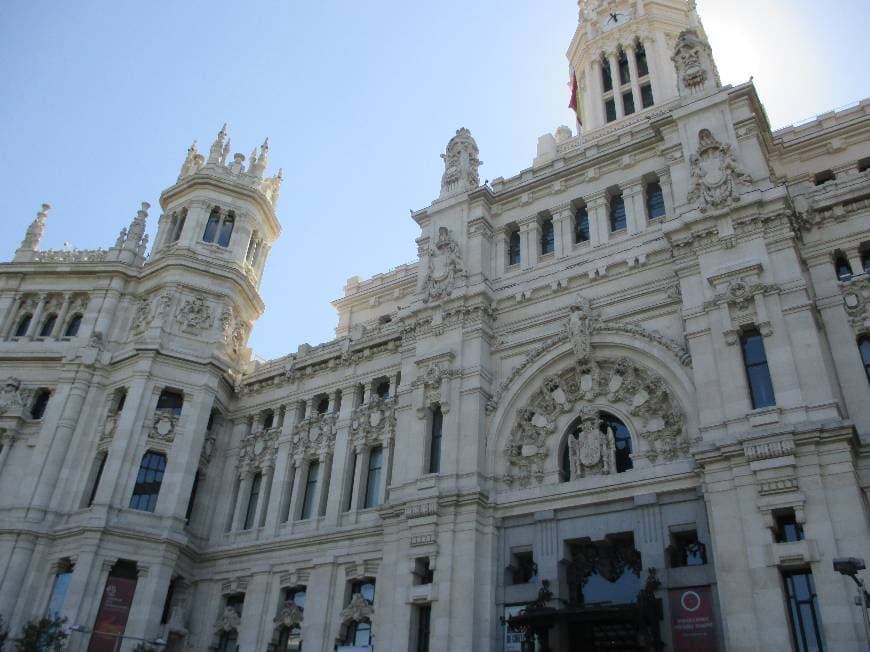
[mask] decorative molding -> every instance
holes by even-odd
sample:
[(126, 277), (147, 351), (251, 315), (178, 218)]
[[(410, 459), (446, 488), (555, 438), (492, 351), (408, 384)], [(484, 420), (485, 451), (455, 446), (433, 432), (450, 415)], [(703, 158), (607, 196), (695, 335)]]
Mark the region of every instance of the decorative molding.
[(239, 465), (240, 469), (247, 471), (269, 467), (274, 467), (278, 449), (279, 428), (271, 428), (267, 430), (249, 433), (241, 442), (239, 450)]
[(843, 299), (844, 307), (850, 323), (856, 335), (870, 332), (870, 276), (865, 274), (859, 277), (853, 277), (850, 281), (840, 282), (840, 289)]

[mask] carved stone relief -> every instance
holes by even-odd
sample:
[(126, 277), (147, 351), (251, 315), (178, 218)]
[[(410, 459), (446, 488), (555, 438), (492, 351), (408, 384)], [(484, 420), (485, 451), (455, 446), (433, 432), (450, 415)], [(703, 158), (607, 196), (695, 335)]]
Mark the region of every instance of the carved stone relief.
[(341, 622), (343, 626), (353, 622), (360, 622), (366, 620), (371, 621), (374, 615), (374, 607), (365, 599), (361, 593), (355, 593), (348, 605), (341, 611)]
[(303, 624), (303, 611), (292, 601), (285, 601), (278, 615), (273, 621), (277, 627), (292, 627)]
[(738, 342), (741, 328), (752, 325), (765, 337), (772, 335), (773, 330), (767, 311), (764, 296), (778, 292), (778, 285), (761, 283), (759, 279), (760, 267), (753, 266), (724, 278), (714, 279), (716, 292), (712, 300), (705, 302), (704, 307), (708, 310), (718, 307), (723, 311), (725, 323), (723, 329), (723, 334), (727, 344), (733, 345)]
[(267, 466), (274, 467), (276, 455), (277, 457), (279, 429), (273, 428), (268, 430), (249, 433), (241, 442), (239, 453), (239, 466), (250, 470), (263, 468)]
[(440, 227), (436, 244), (429, 250), (428, 263), (428, 269), (424, 289), (424, 302), (434, 301), (449, 296), (455, 287), (458, 279), (465, 278), (465, 273), (462, 258), (458, 243), (451, 236), (449, 230), (445, 227)]
[(148, 434), (148, 438), (155, 441), (170, 443), (174, 441), (176, 435), (177, 425), (179, 420), (178, 416), (164, 412), (159, 411), (154, 414)]
[(8, 377), (4, 382), (0, 394), (0, 416), (9, 413), (18, 413), (23, 409), (25, 404), (20, 380), (14, 377)]
[(672, 59), (675, 64), (680, 85), (680, 95), (692, 94), (705, 89), (719, 88), (720, 84), (711, 49), (708, 43), (699, 36), (697, 32), (688, 30), (681, 33), (674, 44), (674, 52)]
[(356, 446), (367, 445), (373, 445), (385, 442), (392, 436), (395, 430), (396, 419), (395, 412), (396, 402), (395, 398), (382, 399), (374, 396), (371, 401), (354, 409), (351, 418), (351, 428), (352, 438)]
[(198, 334), (210, 330), (213, 325), (214, 321), (212, 310), (203, 296), (199, 295), (185, 301), (178, 309), (176, 315), (176, 319), (181, 326), (183, 331), (187, 333)]
[(844, 306), (853, 330), (858, 334), (870, 332), (870, 277), (864, 275), (863, 277), (855, 278), (848, 283), (841, 286), (841, 291), (843, 296)]
[(337, 415), (333, 412), (320, 415), (315, 415), (297, 423), (293, 430), (292, 439), (294, 449), (297, 455), (303, 455), (307, 457), (318, 457), (329, 454), (333, 451), (335, 440)]
[(698, 151), (690, 156), (691, 188), (686, 200), (697, 203), (702, 213), (710, 209), (721, 208), (740, 200), (739, 187), (751, 185), (753, 179), (739, 166), (730, 144), (719, 142), (708, 129), (702, 129), (699, 133)]
[(239, 630), (241, 623), (241, 618), (240, 616), (233, 607), (227, 606), (218, 620), (216, 624), (216, 629), (220, 632), (230, 632)]
[(445, 165), (445, 169), (441, 183), (441, 197), (458, 192), (476, 189), (479, 185), (479, 167), (483, 164), (479, 159), (479, 149), (469, 130), (465, 128), (460, 128), (448, 144), (445, 154), (441, 155)]

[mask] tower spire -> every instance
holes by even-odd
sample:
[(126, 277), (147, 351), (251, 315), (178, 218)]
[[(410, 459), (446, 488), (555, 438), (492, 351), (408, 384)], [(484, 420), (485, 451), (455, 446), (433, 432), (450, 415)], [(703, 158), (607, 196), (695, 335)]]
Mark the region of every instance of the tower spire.
[(226, 155), (223, 150), (228, 150), (229, 142), (225, 143), (227, 136), (227, 126), (225, 122), (210, 148), (207, 164), (212, 165), (223, 164), (222, 159), (226, 160)]
[(268, 153), (269, 149), (268, 140), (268, 136), (260, 147), (258, 156), (251, 163), (249, 169), (249, 173), (255, 176), (262, 178), (268, 164)]
[(40, 210), (35, 218), (26, 231), (25, 237), (18, 250), (34, 251), (38, 251), (40, 243), (44, 233), (47, 215), (51, 207), (48, 203), (43, 203)]

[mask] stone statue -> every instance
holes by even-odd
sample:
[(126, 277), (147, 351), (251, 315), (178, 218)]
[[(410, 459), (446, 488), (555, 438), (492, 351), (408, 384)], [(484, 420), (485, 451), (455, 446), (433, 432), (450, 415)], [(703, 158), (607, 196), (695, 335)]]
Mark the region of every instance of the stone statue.
[(480, 184), (479, 177), (479, 168), (483, 163), (478, 159), (479, 153), (478, 147), (469, 130), (465, 128), (460, 128), (449, 142), (445, 154), (441, 155), (445, 163), (445, 171), (442, 177), (441, 188), (441, 197), (443, 197), (460, 192), (476, 189)]
[(713, 90), (721, 86), (718, 74), (709, 44), (693, 30), (687, 30), (679, 34), (672, 59), (676, 67), (681, 95), (690, 95), (705, 90)]
[(21, 383), (19, 379), (9, 376), (3, 384), (2, 390), (0, 390), (0, 415), (4, 414), (12, 410), (23, 408), (24, 402), (21, 396), (20, 389)]
[(20, 249), (32, 251), (38, 251), (40, 242), (44, 233), (47, 214), (51, 207), (49, 204), (46, 203), (41, 205), (41, 209), (34, 220), (27, 229), (24, 239), (21, 244)]

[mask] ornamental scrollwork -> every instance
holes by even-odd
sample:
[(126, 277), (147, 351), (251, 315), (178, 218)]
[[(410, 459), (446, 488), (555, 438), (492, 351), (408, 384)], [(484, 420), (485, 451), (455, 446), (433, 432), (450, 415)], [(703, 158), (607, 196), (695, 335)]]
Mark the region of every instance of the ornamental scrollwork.
[(717, 140), (708, 129), (702, 129), (699, 133), (698, 151), (690, 156), (691, 188), (686, 200), (697, 203), (701, 212), (724, 207), (740, 200), (740, 187), (751, 185), (752, 179), (739, 165), (730, 145)]
[(239, 454), (239, 466), (248, 469), (261, 469), (268, 466), (273, 466), (277, 455), (279, 428), (273, 428), (268, 430), (249, 433), (241, 442)]
[(155, 441), (170, 443), (174, 441), (176, 435), (179, 416), (163, 411), (158, 411), (154, 414), (148, 434), (148, 438)]
[(213, 325), (214, 321), (212, 310), (203, 296), (197, 296), (187, 300), (177, 309), (176, 318), (183, 331), (195, 334), (210, 330)]
[(293, 429), (292, 438), (292, 443), (297, 454), (301, 454), (307, 457), (318, 457), (332, 452), (335, 442), (337, 414), (332, 413), (318, 414), (298, 422)]
[(424, 303), (438, 300), (450, 295), (455, 287), (458, 279), (465, 277), (464, 266), (459, 246), (446, 227), (440, 227), (435, 245), (430, 249), (428, 257), (428, 267), (424, 290)]
[(273, 622), (277, 627), (294, 627), (303, 623), (303, 612), (293, 600), (284, 602), (280, 612)]
[(396, 404), (396, 397), (384, 399), (375, 396), (370, 402), (359, 406), (353, 410), (351, 418), (351, 431), (353, 440), (356, 445), (373, 445), (383, 441), (394, 433), (396, 422), (395, 410)]

